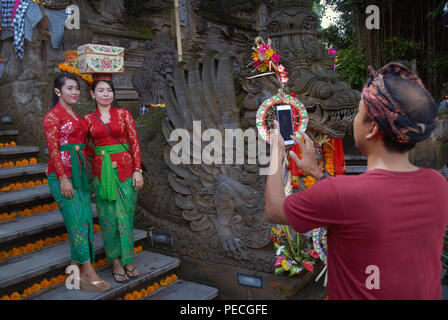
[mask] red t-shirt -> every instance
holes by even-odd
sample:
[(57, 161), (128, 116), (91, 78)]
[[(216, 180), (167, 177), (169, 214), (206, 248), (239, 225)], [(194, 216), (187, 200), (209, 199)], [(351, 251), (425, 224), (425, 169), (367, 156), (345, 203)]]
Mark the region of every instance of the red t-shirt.
[[(328, 228), (328, 291), (329, 299), (388, 299), (392, 300), (423, 299), (441, 299), (441, 257), (445, 230), (448, 223), (448, 182), (443, 176), (434, 170), (422, 168), (414, 172), (395, 172), (377, 169), (358, 176), (344, 176), (324, 179), (308, 190), (287, 197), (283, 205), (286, 216), (291, 226), (297, 231), (301, 233), (323, 226)], [(379, 290), (371, 286), (375, 284), (379, 285)]]

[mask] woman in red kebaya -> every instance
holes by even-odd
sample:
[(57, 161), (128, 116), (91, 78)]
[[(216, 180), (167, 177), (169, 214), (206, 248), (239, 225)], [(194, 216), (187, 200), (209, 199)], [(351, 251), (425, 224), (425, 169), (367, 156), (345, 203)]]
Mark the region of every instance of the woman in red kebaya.
[(96, 196), (96, 203), (107, 260), (112, 262), (113, 269), (112, 271), (115, 281), (120, 283), (127, 282), (131, 279), (138, 277), (139, 273), (133, 265), (134, 251), (134, 240), (133, 236), (134, 222), (134, 216), (137, 198), (137, 191), (143, 187), (141, 153), (134, 119), (128, 110), (112, 107), (115, 93), (111, 79), (107, 78), (103, 80), (97, 80), (93, 83), (91, 93), (97, 104), (97, 110), (83, 117), (88, 126), (88, 140), (92, 141), (95, 147), (92, 169), (94, 178), (93, 183)]
[(88, 129), (84, 121), (73, 112), (73, 107), (77, 102), (80, 95), (80, 87), (77, 79), (72, 74), (61, 74), (54, 80), (53, 106), (44, 117), (43, 126), (49, 154), (48, 175), (49, 187), (62, 213), (70, 241), (72, 264), (79, 266), (83, 264), (83, 270), (80, 279), (80, 285), (83, 290), (90, 291), (106, 291), (112, 288), (110, 284), (100, 279), (92, 266), (95, 256), (93, 244), (93, 220), (91, 208), (91, 194), (85, 159), (85, 139)]

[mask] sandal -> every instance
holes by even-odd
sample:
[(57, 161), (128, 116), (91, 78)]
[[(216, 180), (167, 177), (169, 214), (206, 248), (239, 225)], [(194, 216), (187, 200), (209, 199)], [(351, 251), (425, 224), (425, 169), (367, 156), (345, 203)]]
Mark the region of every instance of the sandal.
[(123, 277), (123, 278), (127, 275), (113, 272), (113, 268), (112, 270), (112, 274), (115, 281), (115, 282), (120, 283), (124, 283), (122, 284), (129, 282), (130, 280), (130, 279), (119, 281), (114, 277), (116, 276)]
[(126, 273), (126, 274), (130, 279), (134, 279), (139, 277), (140, 275), (141, 274), (136, 275), (132, 275), (133, 273), (136, 269), (135, 266), (132, 270), (125, 267), (124, 268), (124, 269)]
[[(103, 280), (90, 282), (81, 277), (79, 278), (80, 282), (80, 288), (85, 291), (92, 292), (105, 292), (110, 290), (111, 288), (111, 284)], [(99, 284), (100, 284), (103, 283), (107, 284), (105, 288), (103, 289), (102, 289), (96, 286)]]

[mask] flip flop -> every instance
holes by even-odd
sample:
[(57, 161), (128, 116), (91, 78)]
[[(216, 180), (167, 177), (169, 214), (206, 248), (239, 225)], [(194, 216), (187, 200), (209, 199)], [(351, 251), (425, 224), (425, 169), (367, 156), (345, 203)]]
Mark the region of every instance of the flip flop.
[(136, 270), (135, 266), (132, 270), (125, 267), (124, 268), (124, 269), (126, 273), (126, 274), (130, 279), (134, 279), (139, 277), (140, 275), (141, 274), (136, 275), (132, 275), (132, 273)]
[[(111, 284), (103, 280), (90, 282), (80, 277), (80, 288), (85, 291), (92, 292), (105, 292), (111, 289)], [(102, 289), (96, 286), (100, 284), (103, 283), (107, 284), (105, 288), (103, 289)]]
[(124, 277), (127, 275), (123, 274), (113, 272), (113, 271), (112, 269), (112, 274), (115, 281), (115, 282), (120, 283), (127, 283), (131, 280), (130, 279), (119, 281), (115, 278), (115, 276)]

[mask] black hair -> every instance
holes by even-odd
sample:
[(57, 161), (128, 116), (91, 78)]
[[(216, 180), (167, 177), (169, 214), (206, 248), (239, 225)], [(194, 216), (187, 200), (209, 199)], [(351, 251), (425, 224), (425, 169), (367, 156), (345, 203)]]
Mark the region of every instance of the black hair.
[(59, 102), (59, 98), (54, 89), (58, 89), (61, 92), (62, 88), (65, 84), (67, 79), (76, 81), (78, 85), (79, 88), (80, 86), (78, 79), (72, 74), (66, 73), (62, 73), (57, 76), (54, 80), (54, 85), (52, 99), (52, 103), (53, 107)]

